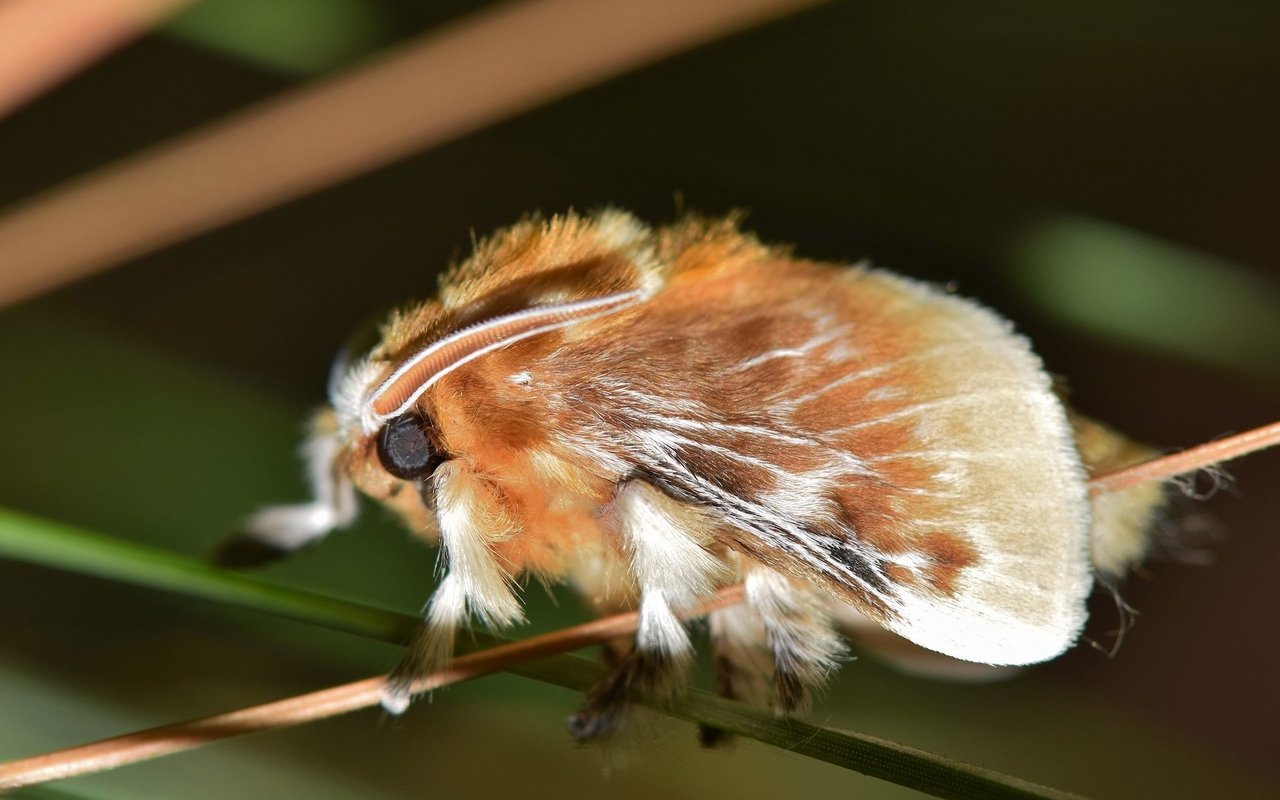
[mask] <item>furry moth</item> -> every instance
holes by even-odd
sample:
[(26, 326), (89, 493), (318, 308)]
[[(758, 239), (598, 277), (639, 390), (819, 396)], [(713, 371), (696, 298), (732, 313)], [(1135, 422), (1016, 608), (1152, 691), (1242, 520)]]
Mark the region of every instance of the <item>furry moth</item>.
[(329, 406), (316, 414), (304, 452), (316, 498), (310, 503), (261, 510), (222, 553), (225, 563), (242, 564), (295, 549), (354, 519), (356, 490), (394, 509), (414, 532), (441, 543), (447, 567), (420, 632), (388, 684), (383, 705), (395, 713), (408, 706), (412, 681), (448, 660), (455, 635), (473, 616), (498, 629), (523, 619), (517, 584), (524, 574), (573, 584), (601, 614), (638, 606), (641, 623), (633, 646), (617, 647), (615, 674), (593, 692), (570, 724), (574, 735), (589, 739), (613, 729), (629, 691), (669, 691), (692, 656), (690, 637), (675, 612), (724, 585), (743, 582), (747, 601), (712, 613), (710, 625), (721, 693), (793, 712), (821, 685), (844, 653), (836, 621), (880, 629), (929, 653), (983, 665), (1023, 665), (1053, 659), (1080, 637), (1094, 576), (1114, 580), (1140, 559), (1162, 492), (1150, 486), (1090, 500), (1088, 472), (1140, 460), (1147, 451), (1065, 409), (1038, 357), (1005, 320), (978, 304), (883, 270), (812, 263), (740, 231), (735, 220), (690, 219), (653, 229), (619, 210), (596, 215), (532, 219), (496, 234), (444, 276), (436, 297), (390, 317), (376, 346), (335, 371)]

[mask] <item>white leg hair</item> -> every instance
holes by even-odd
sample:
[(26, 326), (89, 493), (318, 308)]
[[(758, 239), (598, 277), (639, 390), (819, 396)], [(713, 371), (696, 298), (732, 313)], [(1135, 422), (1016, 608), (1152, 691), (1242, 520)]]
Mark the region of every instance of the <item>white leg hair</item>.
[[(813, 588), (801, 585), (770, 569), (739, 559), (747, 603), (719, 610), (710, 615), (711, 637), (715, 655), (716, 689), (721, 696), (754, 704), (764, 704), (771, 696), (776, 712), (787, 715), (803, 707), (813, 691), (823, 684), (845, 654), (845, 645), (826, 609), (829, 600)], [(704, 746), (715, 746), (725, 738), (720, 731), (703, 729), (699, 733)]]
[(822, 686), (840, 662), (846, 651), (845, 645), (827, 612), (825, 599), (816, 589), (803, 586), (774, 571), (761, 567), (753, 567), (743, 578), (748, 605), (761, 620), (773, 658), (773, 705), (778, 713), (790, 713), (804, 707), (812, 692)]
[(631, 562), (633, 574), (641, 593), (640, 621), (637, 633), (637, 648), (642, 651), (661, 653), (676, 662), (686, 662), (692, 657), (692, 646), (683, 623), (676, 617), (674, 609), (685, 607), (713, 591), (726, 568), (706, 546), (713, 542), (710, 521), (701, 511), (673, 500), (646, 483), (632, 480), (619, 492), (614, 502), (614, 510)]
[(278, 555), (296, 550), (355, 520), (358, 510), (354, 486), (337, 463), (342, 443), (332, 409), (326, 408), (315, 413), (311, 418), (308, 435), (300, 449), (313, 498), (309, 503), (265, 507), (252, 515), (245, 522), (238, 536), (223, 546), (217, 558), (229, 565), (245, 566), (272, 558), (267, 551), (274, 551)]
[(723, 578), (724, 565), (707, 547), (712, 541), (714, 521), (699, 509), (677, 502), (643, 481), (631, 481), (620, 489), (610, 509), (630, 561), (631, 571), (641, 595), (640, 618), (635, 645), (611, 676), (589, 694), (583, 708), (569, 720), (570, 732), (579, 739), (594, 739), (611, 732), (618, 724), (632, 690), (655, 696), (675, 690), (692, 660), (693, 649), (687, 631), (675, 612), (711, 592)]
[(413, 680), (440, 669), (451, 657), (456, 634), (472, 613), (490, 628), (499, 629), (523, 621), (523, 611), (509, 575), (492, 552), (491, 543), (514, 534), (514, 525), (503, 513), (492, 492), (484, 482), (456, 462), (447, 462), (434, 472), (437, 515), (444, 555), (447, 560), (448, 572), (431, 599), (423, 627), (410, 644), (408, 652), (390, 676), (382, 696), (382, 705), (390, 713), (401, 714), (411, 702)]

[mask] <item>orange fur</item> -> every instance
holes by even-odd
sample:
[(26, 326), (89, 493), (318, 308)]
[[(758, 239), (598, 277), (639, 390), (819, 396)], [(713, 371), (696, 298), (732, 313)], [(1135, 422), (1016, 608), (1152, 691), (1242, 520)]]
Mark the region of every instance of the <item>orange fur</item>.
[[(733, 222), (691, 219), (657, 234), (656, 259), (667, 275), (661, 295), (643, 306), (511, 345), (448, 374), (421, 402), (422, 412), (436, 421), (446, 450), (486, 474), (518, 520), (523, 533), (501, 548), (512, 570), (532, 570), (556, 579), (567, 570), (565, 552), (588, 538), (606, 536), (583, 510), (607, 502), (606, 487), (623, 478), (584, 461), (572, 443), (592, 438), (579, 411), (555, 406), (561, 392), (604, 374), (659, 396), (696, 398), (716, 420), (756, 424), (762, 412), (744, 401), (768, 403), (770, 387), (789, 385), (795, 394), (816, 393), (791, 416), (792, 432), (801, 439), (830, 437), (835, 446), (870, 460), (922, 448), (906, 423), (873, 425), (839, 435), (833, 431), (889, 416), (930, 393), (930, 375), (909, 359), (921, 344), (917, 318), (927, 313), (890, 285), (792, 257), (739, 232)], [(573, 216), (519, 224), (480, 246), (473, 257), (447, 275), (442, 296), (395, 319), (375, 356), (394, 363), (430, 340), (471, 322), (548, 300), (580, 299), (639, 286), (639, 269), (618, 250), (600, 245), (592, 221)], [(835, 538), (855, 535), (889, 554), (914, 551), (929, 560), (924, 583), (945, 594), (953, 590), (962, 572), (981, 561), (981, 547), (955, 531), (918, 530), (913, 523), (922, 516), (947, 514), (946, 502), (929, 497), (937, 488), (922, 463), (905, 458), (880, 463), (876, 476), (849, 480), (826, 496), (832, 521), (821, 529)], [(725, 454), (689, 451), (680, 454), (699, 474), (709, 474), (734, 491), (764, 493), (775, 487), (774, 475)], [(824, 454), (813, 448), (727, 433), (716, 440), (731, 452), (763, 459), (795, 473), (816, 469)], [(825, 344), (805, 360), (774, 359), (737, 373), (725, 369), (770, 349), (798, 347), (819, 329), (804, 313), (816, 309), (853, 324), (847, 336)], [(545, 452), (576, 472), (572, 482), (594, 488), (570, 513), (551, 510), (550, 490), (527, 462), (531, 452)], [(787, 559), (737, 530), (725, 542), (786, 571), (826, 582), (868, 612), (882, 617), (890, 611), (842, 583)], [(846, 362), (816, 358), (836, 346), (856, 350), (861, 364), (886, 367), (882, 373), (821, 392), (849, 369)], [(607, 417), (609, 401), (583, 390), (578, 398)], [(508, 375), (531, 371), (535, 392), (510, 383)]]
[[(393, 315), (379, 344), (347, 373), (334, 395), (342, 471), (360, 490), (391, 507), (418, 530), (441, 531), (451, 571), (431, 608), (428, 634), (400, 672), (390, 707), (404, 707), (409, 678), (448, 655), (447, 640), (469, 612), (500, 623), (518, 618), (509, 582), (521, 573), (577, 581), (601, 608), (643, 600), (641, 635), (663, 659), (625, 663), (603, 697), (625, 697), (626, 682), (674, 661), (688, 646), (670, 607), (737, 575), (756, 587), (757, 608), (719, 624), (718, 642), (736, 659), (750, 660), (724, 630), (773, 642), (779, 709), (793, 709), (838, 655), (814, 592), (837, 598), (910, 640), (955, 657), (997, 664), (1029, 663), (1055, 656), (1078, 636), (1090, 583), (1090, 512), (1081, 460), (1066, 414), (1038, 360), (1005, 322), (978, 305), (866, 266), (843, 267), (807, 261), (740, 231), (736, 219), (688, 219), (654, 231), (619, 211), (589, 217), (530, 218), (479, 244), (474, 255), (445, 274), (438, 296)], [(1126, 567), (1139, 553), (1142, 530), (1159, 497), (1136, 493), (1107, 517), (1130, 535), (1108, 558)], [(1091, 462), (1122, 457), (1109, 437), (1076, 424)], [(393, 429), (400, 455), (386, 454)]]

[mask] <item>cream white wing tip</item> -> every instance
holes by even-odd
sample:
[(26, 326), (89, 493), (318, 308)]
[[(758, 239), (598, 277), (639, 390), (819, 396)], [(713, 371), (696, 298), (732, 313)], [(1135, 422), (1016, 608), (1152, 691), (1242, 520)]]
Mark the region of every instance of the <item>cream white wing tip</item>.
[(934, 604), (922, 598), (907, 596), (900, 609), (902, 620), (887, 625), (891, 630), (921, 646), (961, 660), (999, 666), (1020, 666), (1048, 661), (1060, 655), (1075, 643), (1083, 627), (1086, 615), (1083, 600), (1074, 608), (1057, 610), (1046, 622), (1028, 622), (1004, 613), (985, 613), (981, 610)]

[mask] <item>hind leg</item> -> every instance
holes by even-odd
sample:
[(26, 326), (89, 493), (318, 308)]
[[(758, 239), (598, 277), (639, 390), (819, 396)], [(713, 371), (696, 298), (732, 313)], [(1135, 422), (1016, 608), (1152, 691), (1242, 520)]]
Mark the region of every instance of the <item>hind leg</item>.
[(779, 715), (791, 714), (806, 708), (815, 691), (823, 686), (844, 657), (846, 647), (826, 609), (826, 597), (820, 590), (764, 568), (755, 568), (746, 573), (744, 581), (748, 604), (761, 620), (773, 662), (772, 705)]
[[(757, 705), (771, 703), (779, 715), (789, 715), (805, 708), (813, 693), (824, 684), (845, 653), (845, 646), (826, 610), (824, 594), (763, 567), (753, 566), (743, 569), (746, 603), (711, 613), (710, 620), (716, 671), (716, 690), (721, 696)], [(716, 746), (728, 739), (724, 731), (703, 727), (698, 731), (703, 746)]]
[[(709, 616), (710, 637), (714, 662), (715, 691), (720, 696), (754, 705), (765, 705), (769, 700), (773, 669), (773, 662), (763, 621), (755, 610), (745, 603), (714, 611)], [(731, 736), (720, 729), (700, 725), (698, 731), (699, 742), (705, 747), (716, 747), (728, 742)]]

